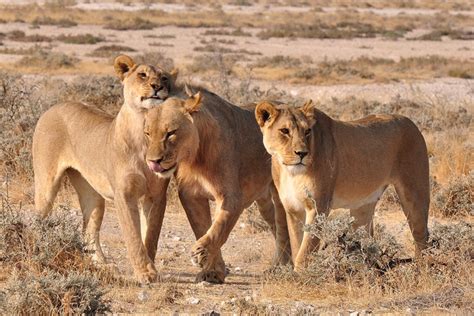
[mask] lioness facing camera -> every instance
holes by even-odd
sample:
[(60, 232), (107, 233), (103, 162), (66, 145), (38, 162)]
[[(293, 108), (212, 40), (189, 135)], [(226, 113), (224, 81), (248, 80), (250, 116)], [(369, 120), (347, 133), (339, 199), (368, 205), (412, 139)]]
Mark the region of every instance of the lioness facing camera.
[[(291, 260), (285, 214), (272, 180), (270, 156), (266, 152), (262, 142), (262, 137), (254, 118), (253, 112), (242, 109), (229, 103), (212, 93), (202, 90), (188, 99), (169, 98), (160, 106), (152, 109), (146, 114), (145, 131), (148, 142), (146, 157), (150, 169), (163, 178), (168, 178), (175, 174), (178, 185), (179, 197), (198, 240), (192, 248), (192, 260), (203, 268), (196, 280), (221, 283), (225, 280), (225, 267), (220, 250), (245, 207), (256, 201), (263, 217), (269, 224), (276, 239), (276, 254), (273, 263), (285, 263)], [(211, 221), (209, 200), (215, 200), (217, 208), (214, 221)], [(272, 195), (275, 200), (275, 207), (272, 201)]]
[(294, 264), (297, 271), (307, 264), (308, 254), (318, 247), (319, 240), (303, 230), (303, 224), (312, 224), (317, 214), (327, 214), (332, 208), (348, 208), (355, 219), (355, 227), (364, 226), (372, 233), (372, 219), (376, 203), (388, 185), (393, 184), (397, 192), (416, 244), (416, 253), (425, 248), (428, 236), (427, 222), (430, 198), (429, 183), (429, 170), (427, 150), (423, 136), (412, 121), (405, 117), (397, 115), (372, 115), (356, 121), (345, 122), (334, 120), (314, 107), (311, 101), (300, 107), (294, 108), (284, 105), (277, 105), (267, 101), (263, 101), (257, 105), (255, 112), (256, 119), (262, 131), (265, 147), (272, 156), (272, 175), (280, 197), (286, 211)]
[[(91, 242), (100, 261), (106, 261), (100, 246), (99, 233), (104, 213), (105, 200), (114, 201), (119, 221), (127, 247), (128, 253), (138, 280), (144, 282), (154, 281), (157, 274), (153, 261), (155, 256), (166, 203), (167, 179), (159, 178), (149, 170), (145, 161), (145, 140), (143, 129), (145, 111), (163, 102), (174, 89), (174, 82), (177, 72), (167, 73), (157, 67), (143, 64), (135, 64), (132, 58), (122, 54), (115, 59), (114, 67), (124, 86), (124, 102), (117, 116), (113, 117), (82, 103), (68, 102), (53, 106), (40, 117), (33, 136), (33, 162), (35, 186), (35, 207), (43, 217), (49, 214), (63, 177), (65, 173), (78, 194), (82, 214), (86, 241)], [(139, 211), (138, 204), (141, 199), (148, 229), (142, 232), (144, 241), (141, 237)]]

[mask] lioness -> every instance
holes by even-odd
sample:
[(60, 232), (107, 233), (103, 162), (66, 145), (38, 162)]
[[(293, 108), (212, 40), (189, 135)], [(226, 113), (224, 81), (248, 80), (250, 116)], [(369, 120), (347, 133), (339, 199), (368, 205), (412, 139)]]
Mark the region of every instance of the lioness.
[(264, 101), (257, 105), (255, 112), (256, 119), (262, 131), (265, 147), (272, 156), (272, 172), (274, 181), (286, 211), (294, 264), (297, 271), (304, 267), (307, 262), (308, 254), (317, 248), (320, 242), (307, 232), (303, 232), (303, 224), (312, 224), (317, 213), (327, 215), (331, 208), (349, 208), (351, 215), (355, 217), (354, 227), (365, 226), (371, 233), (373, 215), (376, 203), (388, 185), (394, 184), (416, 244), (416, 253), (426, 247), (428, 235), (427, 224), (430, 194), (429, 187), (429, 170), (426, 144), (422, 135), (413, 122), (405, 117), (397, 115), (372, 115), (356, 121), (345, 122), (334, 120), (313, 106), (311, 100), (301, 107), (295, 108)]
[[(121, 55), (114, 60), (114, 67), (124, 86), (124, 102), (117, 116), (113, 117), (82, 103), (69, 102), (53, 106), (40, 117), (33, 136), (33, 162), (35, 185), (35, 207), (43, 217), (50, 212), (64, 173), (68, 176), (78, 195), (83, 217), (83, 222), (86, 238), (94, 244), (100, 261), (105, 261), (99, 240), (99, 232), (104, 212), (105, 199), (115, 202), (120, 224), (135, 273), (139, 281), (148, 282), (156, 278), (156, 270), (153, 264), (166, 203), (166, 192), (168, 180), (159, 178), (150, 171), (145, 162), (145, 141), (143, 129), (145, 111), (163, 102), (172, 91), (177, 72), (167, 73), (152, 65), (136, 64), (129, 56)], [(148, 226), (143, 243), (140, 234), (140, 223), (138, 201), (142, 198), (143, 210)]]
[[(244, 208), (256, 201), (263, 217), (271, 227), (276, 239), (275, 263), (285, 263), (291, 260), (288, 234), (284, 210), (278, 200), (278, 195), (272, 182), (270, 157), (263, 146), (262, 138), (251, 111), (244, 110), (227, 102), (216, 95), (203, 90), (185, 100), (170, 97), (160, 106), (152, 109), (147, 113), (144, 132), (148, 140), (146, 159), (150, 168), (162, 178), (168, 178), (175, 174), (178, 185), (179, 197), (198, 240), (192, 248), (192, 258), (195, 263), (201, 266), (202, 270), (196, 280), (217, 283), (225, 282), (225, 266), (221, 256), (220, 249), (227, 239)], [(209, 200), (215, 200), (217, 207), (215, 220), (211, 222)], [(272, 191), (275, 198), (275, 208), (272, 202)]]

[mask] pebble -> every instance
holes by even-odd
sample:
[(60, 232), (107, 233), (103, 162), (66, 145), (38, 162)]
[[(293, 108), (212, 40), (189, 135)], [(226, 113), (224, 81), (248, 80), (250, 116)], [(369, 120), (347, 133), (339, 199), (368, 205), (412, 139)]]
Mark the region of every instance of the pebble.
[(195, 305), (199, 304), (200, 303), (200, 299), (199, 298), (191, 297), (186, 300), (188, 304)]
[(140, 302), (144, 302), (144, 301), (148, 300), (149, 296), (148, 292), (145, 290), (143, 290), (138, 293), (138, 299)]

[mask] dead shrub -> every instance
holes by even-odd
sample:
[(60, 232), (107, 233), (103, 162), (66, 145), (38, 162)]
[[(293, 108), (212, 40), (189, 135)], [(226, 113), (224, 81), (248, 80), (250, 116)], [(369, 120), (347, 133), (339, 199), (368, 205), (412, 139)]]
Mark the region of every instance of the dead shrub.
[(67, 28), (77, 26), (77, 22), (69, 18), (54, 19), (54, 18), (47, 16), (40, 16), (33, 19), (32, 23), (34, 26), (45, 25), (52, 25), (60, 27)]
[(89, 55), (89, 56), (94, 57), (109, 58), (114, 57), (120, 54), (120, 53), (129, 52), (135, 52), (136, 50), (132, 48), (127, 46), (117, 45), (113, 44), (115, 45), (109, 45), (101, 46), (95, 49)]
[(468, 175), (460, 175), (453, 178), (445, 185), (440, 187), (434, 191), (432, 204), (434, 211), (444, 216), (450, 217), (465, 216), (474, 216), (474, 172), (472, 172)]
[(49, 70), (64, 68), (73, 68), (80, 60), (76, 58), (63, 53), (40, 50), (30, 55), (26, 56), (21, 59), (16, 63), (18, 66), (39, 68)]
[(396, 242), (394, 237), (384, 231), (384, 227), (380, 226), (375, 226), (375, 234), (376, 238), (369, 236), (365, 229), (361, 228), (354, 230), (352, 227), (353, 218), (347, 216), (329, 220), (324, 215), (318, 215), (314, 224), (304, 229), (308, 231), (315, 237), (320, 239), (322, 246), (320, 250), (312, 255), (310, 264), (304, 273), (304, 278), (315, 284), (331, 281), (348, 281), (350, 278), (353, 282), (359, 278), (365, 278), (374, 279), (394, 266), (400, 259), (401, 246)]
[(57, 37), (56, 36), (56, 40), (66, 43), (71, 44), (82, 44), (80, 45), (87, 44), (96, 44), (100, 42), (104, 42), (105, 38), (87, 33), (88, 34), (68, 35), (62, 34)]
[(121, 31), (130, 30), (149, 30), (154, 28), (158, 26), (157, 24), (145, 19), (138, 17), (134, 17), (136, 18), (125, 20), (113, 20), (108, 22), (103, 28)]
[(31, 162), (31, 144), (33, 129), (39, 117), (41, 101), (35, 94), (38, 86), (27, 83), (21, 76), (9, 74), (5, 72), (0, 72), (0, 121), (2, 128), (0, 131), (0, 160), (4, 175), (22, 175), (31, 178), (33, 177)]
[(103, 312), (108, 310), (108, 304), (101, 299), (105, 292), (99, 283), (100, 279), (95, 272), (99, 271), (92, 264), (90, 259), (86, 256), (78, 222), (71, 216), (71, 212), (67, 207), (55, 212), (44, 220), (32, 217), (28, 218), (21, 208), (16, 209), (9, 201), (7, 196), (2, 196), (2, 208), (0, 212), (0, 262), (3, 267), (10, 270), (11, 276), (7, 281), (4, 289), (0, 292), (0, 309), (9, 313), (19, 314), (42, 313), (84, 313)]
[(37, 34), (27, 35), (23, 31), (19, 30), (13, 30), (6, 35), (9, 40), (23, 42), (50, 42), (54, 39), (53, 38), (46, 36)]
[(38, 16), (30, 23), (34, 25), (53, 25), (61, 27), (70, 27), (77, 26), (77, 22), (73, 20), (67, 18), (57, 19), (47, 16)]

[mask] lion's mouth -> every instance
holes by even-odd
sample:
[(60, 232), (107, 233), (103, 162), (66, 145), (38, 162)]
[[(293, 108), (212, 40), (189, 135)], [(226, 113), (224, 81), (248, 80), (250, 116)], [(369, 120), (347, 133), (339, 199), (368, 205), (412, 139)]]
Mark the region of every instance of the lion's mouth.
[(152, 95), (154, 96), (145, 97), (141, 97), (141, 101), (148, 100), (165, 100), (166, 98), (167, 97), (163, 97), (156, 95)]
[(168, 168), (164, 168), (161, 164), (155, 161), (148, 161), (148, 166), (150, 170), (156, 173), (165, 173), (175, 168), (176, 164), (175, 164)]

